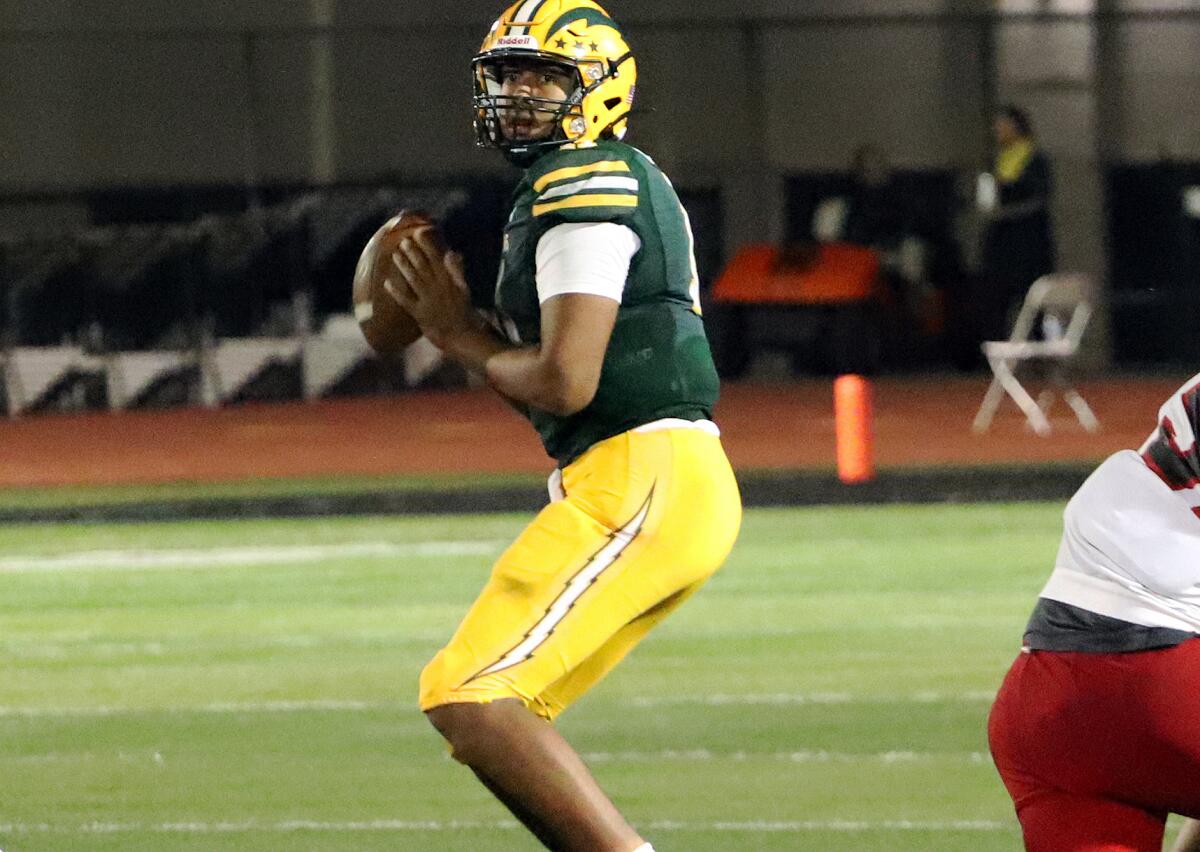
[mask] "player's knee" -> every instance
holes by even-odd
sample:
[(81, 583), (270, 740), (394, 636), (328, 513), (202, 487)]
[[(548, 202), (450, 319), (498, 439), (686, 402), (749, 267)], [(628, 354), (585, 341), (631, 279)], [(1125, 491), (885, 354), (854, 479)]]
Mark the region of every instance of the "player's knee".
[(446, 705), (469, 704), (482, 705), (506, 699), (513, 699), (522, 703), (539, 715), (547, 716), (537, 705), (537, 699), (531, 699), (506, 677), (491, 677), (473, 678), (466, 683), (462, 682), (462, 666), (446, 665), (444, 652), (440, 652), (421, 672), (419, 684), (419, 707), (424, 712)]
[(455, 685), (447, 675), (443, 653), (439, 653), (423, 670), (420, 677), (420, 707), (430, 722), (446, 741), (453, 757), (460, 762), (469, 765), (475, 760), (480, 746), (475, 729), (479, 727), (478, 713), (472, 708), (479, 708), (479, 704), (464, 702), (463, 696), (456, 694)]
[(486, 704), (454, 703), (433, 707), (425, 711), (426, 717), (446, 741), (455, 760), (468, 766), (476, 765), (486, 757), (485, 751), (496, 741), (489, 734), (491, 715)]
[(464, 762), (461, 757), (461, 751), (455, 745), (455, 740), (459, 735), (459, 727), (456, 723), (455, 714), (448, 709), (454, 705), (441, 705), (424, 710), (427, 719), (438, 733), (443, 737), (449, 749), (451, 756), (460, 762)]

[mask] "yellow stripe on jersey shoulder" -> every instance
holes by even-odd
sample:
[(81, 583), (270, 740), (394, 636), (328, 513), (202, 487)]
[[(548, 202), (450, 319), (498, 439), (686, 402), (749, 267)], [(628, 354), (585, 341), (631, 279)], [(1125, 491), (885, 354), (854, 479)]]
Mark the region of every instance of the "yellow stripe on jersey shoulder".
[(638, 195), (600, 194), (570, 196), (557, 201), (534, 205), (532, 209), (533, 216), (538, 216), (559, 210), (589, 207), (638, 207)]
[(533, 185), (534, 192), (540, 193), (550, 184), (558, 181), (595, 173), (630, 172), (629, 164), (620, 160), (602, 160), (596, 162), (574, 167), (561, 168), (547, 173), (537, 180)]

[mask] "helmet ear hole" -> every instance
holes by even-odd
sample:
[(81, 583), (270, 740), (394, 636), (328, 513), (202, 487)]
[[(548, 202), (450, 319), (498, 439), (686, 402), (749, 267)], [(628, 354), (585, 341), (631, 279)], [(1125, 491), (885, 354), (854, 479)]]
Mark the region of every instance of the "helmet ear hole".
[(622, 98), (618, 97), (611, 97), (604, 102), (605, 107), (609, 110), (613, 110), (622, 103)]

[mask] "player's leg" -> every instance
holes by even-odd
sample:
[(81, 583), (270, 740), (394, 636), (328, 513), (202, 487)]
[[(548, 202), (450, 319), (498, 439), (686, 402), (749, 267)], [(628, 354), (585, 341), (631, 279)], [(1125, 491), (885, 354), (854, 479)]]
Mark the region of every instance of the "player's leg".
[[(584, 811), (570, 815), (570, 822), (576, 823), (603, 813), (612, 829), (629, 828), (625, 820), (600, 789), (584, 763), (551, 725), (539, 722), (518, 733), (517, 728), (525, 728), (531, 715), (522, 704), (520, 713), (515, 706), (490, 714), (487, 723), (499, 723), (501, 728), (485, 745), (498, 749), (503, 758), (499, 763), (505, 777), (503, 782), (496, 782), (475, 770), (482, 783), (549, 848), (556, 848), (556, 832), (533, 815), (545, 807), (558, 808), (563, 800), (575, 805), (586, 800), (588, 804)], [(553, 719), (600, 680), (652, 630), (701, 585), (697, 584), (656, 605), (623, 628), (582, 664), (545, 690), (538, 698), (539, 711), (545, 719)], [(533, 774), (509, 761), (515, 745), (508, 740), (515, 735), (518, 740), (514, 749), (528, 754), (527, 741), (538, 740), (544, 755), (534, 766), (542, 769), (536, 788), (515, 796), (509, 795), (506, 790), (523, 786)], [(464, 708), (464, 725), (483, 736), (489, 736), (468, 709), (479, 705), (447, 705), (430, 712), (431, 721), (437, 724), (439, 711), (456, 712), (451, 708)], [(543, 808), (530, 808), (523, 804), (532, 797), (544, 797)], [(546, 778), (569, 781), (556, 790), (547, 789)], [(485, 706), (515, 705), (513, 700), (501, 700)], [(546, 772), (545, 765), (552, 762), (557, 770)]]
[(1116, 791), (1122, 799), (1192, 817), (1200, 817), (1200, 667), (1200, 640), (1193, 639), (1173, 647), (1129, 655), (1127, 686), (1121, 701), (1122, 707), (1140, 721), (1142, 734), (1126, 756), (1127, 768)]
[[(616, 440), (582, 466), (567, 470), (568, 500), (547, 507), (498, 562), (490, 582), (451, 641), (422, 674), (422, 707), (464, 762), (551, 848), (629, 851), (642, 842), (607, 799), (576, 754), (537, 714), (549, 718), (611, 667), (670, 607), (655, 608), (660, 602), (703, 580), (720, 564), (735, 538), (739, 512), (732, 478), (716, 480), (714, 508), (722, 510), (722, 519), (708, 518), (702, 501), (688, 519), (687, 541), (677, 510), (689, 505), (676, 494), (671, 471), (675, 443), (665, 434), (630, 440)], [(589, 674), (571, 680), (570, 673), (583, 665)], [(610, 653), (598, 653), (621, 634)], [(706, 494), (684, 478), (689, 491)]]
[[(425, 669), (421, 678), (421, 705), (431, 722), (449, 743), (454, 758), (468, 766), (493, 793), (547, 848), (631, 851), (642, 841), (607, 797), (580, 758), (548, 721), (550, 715), (536, 698), (546, 685), (566, 675), (568, 658), (556, 650), (566, 636), (562, 620), (579, 615), (578, 600), (556, 624), (544, 623), (549, 613), (557, 614), (566, 602), (562, 596), (589, 561), (610, 539), (610, 530), (566, 501), (547, 507), (497, 562), (489, 581), (448, 644)], [(544, 640), (529, 649), (521, 646), (531, 636)], [(623, 616), (626, 621), (637, 616), (632, 608)]]
[(668, 511), (660, 520), (654, 536), (646, 542), (624, 580), (614, 583), (610, 591), (614, 597), (652, 603), (537, 696), (540, 709), (551, 720), (594, 686), (660, 623), (698, 591), (724, 561), (740, 526), (741, 508), (736, 486), (720, 445), (712, 436), (697, 432), (679, 431), (666, 434), (641, 436), (641, 453), (665, 449), (673, 468), (670, 480), (660, 479), (654, 488), (668, 490)]
[[(1192, 706), (1198, 682), (1188, 684), (1184, 670), (1190, 663), (1172, 666), (1179, 652), (1168, 649), (1121, 654), (1036, 652), (1020, 654), (1002, 684), (989, 719), (989, 741), (996, 766), (1014, 802), (1030, 850), (1094, 850), (1139, 852), (1160, 849), (1166, 815), (1188, 790), (1200, 790), (1200, 763), (1182, 742), (1173, 747), (1163, 731), (1170, 730), (1180, 706)], [(1187, 730), (1192, 740), (1200, 738), (1200, 729), (1193, 724)]]
[(550, 685), (539, 697), (539, 703), (545, 710), (549, 718), (553, 719), (596, 684), (648, 635), (650, 631), (676, 609), (702, 585), (702, 581), (673, 595), (639, 616), (620, 630), (606, 643), (581, 664), (558, 681)]
[[(429, 710), (428, 717), (454, 745), (455, 757), (472, 767), (482, 783), (548, 848), (577, 848), (562, 846), (558, 838), (579, 824), (595, 825), (598, 818), (608, 825), (607, 833), (634, 832), (598, 785), (579, 756), (548, 722), (599, 681), (652, 630), (700, 586), (701, 582), (668, 598), (633, 620), (579, 666), (544, 690), (537, 700), (538, 716), (517, 700), (503, 699), (487, 704), (449, 704)], [(535, 814), (549, 812), (562, 817), (562, 825), (548, 825)], [(600, 849), (608, 847), (581, 837), (579, 848)], [(471, 738), (468, 742), (454, 731), (455, 727)], [(523, 755), (523, 761), (513, 761), (513, 755)], [(526, 790), (530, 779), (537, 782)]]
[(500, 699), (486, 704), (464, 703), (442, 705), (426, 712), (429, 719), (451, 745), (455, 758), (470, 767), (483, 783), (547, 848), (559, 850), (600, 850), (604, 852), (630, 852), (644, 843), (600, 787), (580, 757), (549, 722), (530, 711), (519, 699)]
[[(989, 746), (998, 771), (1013, 801), (1028, 852), (1160, 852), (1166, 816), (1099, 796), (1066, 793), (1045, 778), (1057, 776), (1058, 760), (1047, 760), (1045, 744), (1063, 733), (1054, 725), (1030, 724), (1030, 695), (1049, 692), (1038, 671), (1030, 672), (1030, 655), (1022, 654), (1011, 668), (994, 702), (988, 721)], [(1065, 762), (1075, 758), (1081, 766), (1090, 763), (1086, 753), (1068, 748), (1061, 754)], [(1080, 719), (1079, 724), (1086, 729), (1088, 720)]]
[(1027, 799), (1018, 811), (1027, 852), (1161, 852), (1166, 819), (1166, 813), (1155, 814), (1130, 805), (1110, 800), (1080, 796), (1058, 791), (1047, 791)]

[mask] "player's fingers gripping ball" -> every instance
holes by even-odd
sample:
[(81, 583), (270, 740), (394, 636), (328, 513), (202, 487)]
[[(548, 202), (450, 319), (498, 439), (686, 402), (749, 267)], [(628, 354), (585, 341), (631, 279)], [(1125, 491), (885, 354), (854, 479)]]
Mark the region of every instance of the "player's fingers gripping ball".
[(428, 339), (442, 348), (458, 333), (478, 323), (471, 306), (469, 292), (458, 254), (447, 252), (437, 233), (429, 226), (415, 231), (412, 236), (401, 240), (399, 250), (392, 254), (397, 276), (385, 279), (384, 286), (406, 312), (414, 318)]
[(417, 321), (388, 290), (388, 282), (403, 297), (412, 298), (411, 290), (398, 268), (396, 259), (405, 240), (412, 240), (419, 230), (428, 229), (424, 242), (435, 252), (445, 253), (444, 245), (433, 221), (422, 211), (403, 211), (383, 224), (370, 239), (361, 253), (354, 276), (352, 296), (355, 316), (369, 345), (381, 356), (396, 356), (421, 336), (422, 331)]

